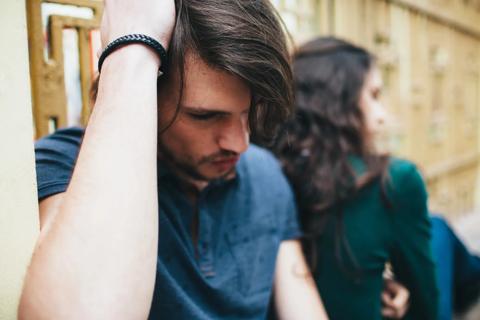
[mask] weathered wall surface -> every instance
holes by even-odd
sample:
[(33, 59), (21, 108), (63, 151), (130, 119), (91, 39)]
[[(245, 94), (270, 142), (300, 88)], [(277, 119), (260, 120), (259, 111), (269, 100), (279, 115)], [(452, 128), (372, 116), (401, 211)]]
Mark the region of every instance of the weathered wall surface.
[(17, 0), (4, 0), (1, 5), (0, 16), (1, 25), (0, 34), (2, 41), (2, 52), (0, 60), (0, 212), (0, 319), (16, 319), (17, 304), (21, 290), (23, 279), (38, 232), (38, 216), (34, 166), (33, 143), (33, 132), (31, 106), (30, 83), (28, 60), (28, 46), (25, 7), (25, 3)]

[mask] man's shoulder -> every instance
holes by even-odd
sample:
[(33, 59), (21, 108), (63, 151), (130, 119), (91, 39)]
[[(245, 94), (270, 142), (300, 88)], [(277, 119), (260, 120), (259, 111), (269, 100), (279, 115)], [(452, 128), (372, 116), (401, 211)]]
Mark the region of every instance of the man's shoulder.
[[(298, 224), (294, 195), (290, 185), (282, 170), (280, 163), (271, 152), (258, 146), (251, 145), (243, 157), (243, 162), (244, 174), (241, 179), (247, 187), (246, 190), (251, 198), (251, 203), (256, 205), (251, 211), (252, 214), (262, 217), (261, 221), (268, 224), (268, 228), (277, 227), (281, 240), (294, 239), (298, 238), (301, 234)], [(256, 224), (261, 225), (260, 221)]]
[(85, 129), (72, 127), (58, 130), (54, 133), (39, 139), (35, 144), (35, 153), (38, 195), (39, 200), (58, 193), (64, 192), (68, 186), (80, 147)]
[(241, 164), (241, 175), (253, 182), (252, 185), (264, 190), (264, 192), (271, 191), (281, 191), (291, 193), (290, 187), (286, 178), (284, 175), (279, 162), (275, 156), (268, 150), (252, 144), (247, 151), (242, 155)]
[(71, 127), (67, 128), (60, 129), (55, 132), (40, 139), (35, 142), (35, 148), (37, 152), (43, 150), (55, 150), (60, 152), (69, 153), (73, 152), (77, 153), (84, 135), (84, 129), (77, 127)]
[(282, 176), (282, 171), (278, 161), (272, 153), (266, 149), (252, 144), (247, 150), (241, 157), (241, 162), (243, 166), (248, 172), (249, 174), (253, 174), (263, 176), (267, 175)]

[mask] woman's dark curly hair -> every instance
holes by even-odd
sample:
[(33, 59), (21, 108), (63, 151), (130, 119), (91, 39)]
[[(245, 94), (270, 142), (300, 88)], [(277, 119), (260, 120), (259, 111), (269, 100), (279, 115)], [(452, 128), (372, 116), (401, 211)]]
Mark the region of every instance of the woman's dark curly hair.
[[(280, 160), (295, 193), (299, 211), (301, 224), (305, 234), (303, 245), (308, 260), (313, 269), (316, 264), (316, 244), (322, 233), (328, 217), (334, 217), (342, 221), (342, 204), (353, 196), (360, 189), (369, 183), (383, 178), (388, 162), (388, 157), (376, 154), (373, 149), (367, 131), (365, 118), (359, 105), (360, 96), (367, 75), (375, 64), (375, 58), (365, 50), (340, 39), (328, 37), (315, 39), (301, 47), (294, 56), (294, 88), (296, 107), (295, 117), (285, 124), (274, 147), (274, 151)], [(337, 223), (336, 242), (336, 258), (342, 260), (342, 250), (346, 249), (347, 254), (355, 265), (355, 261), (344, 236), (341, 223)], [(351, 166), (351, 156), (359, 157), (365, 165), (366, 171), (359, 176)]]

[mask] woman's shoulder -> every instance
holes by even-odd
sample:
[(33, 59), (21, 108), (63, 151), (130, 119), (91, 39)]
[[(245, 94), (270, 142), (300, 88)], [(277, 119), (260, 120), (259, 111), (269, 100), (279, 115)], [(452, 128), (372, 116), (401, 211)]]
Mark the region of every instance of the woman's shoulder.
[(406, 176), (410, 175), (414, 173), (419, 173), (419, 171), (416, 165), (412, 162), (408, 160), (400, 158), (394, 157), (390, 157), (388, 165), (388, 172), (391, 178), (394, 179), (402, 179)]
[(387, 189), (388, 189), (393, 197), (393, 200), (400, 201), (411, 201), (417, 199), (426, 199), (427, 195), (425, 184), (424, 180), (420, 171), (415, 164), (408, 160), (392, 157), (389, 162), (388, 169), (388, 174), (386, 178)]

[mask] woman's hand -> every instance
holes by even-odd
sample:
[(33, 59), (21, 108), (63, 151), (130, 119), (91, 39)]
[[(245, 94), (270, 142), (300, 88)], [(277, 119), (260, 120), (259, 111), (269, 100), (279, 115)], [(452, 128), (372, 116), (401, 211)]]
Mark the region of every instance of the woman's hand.
[(395, 319), (399, 319), (403, 318), (408, 310), (409, 306), (409, 298), (410, 294), (408, 290), (403, 286), (399, 283), (394, 280), (390, 279), (384, 279), (384, 290), (382, 293), (382, 316), (389, 318)]
[(175, 4), (174, 0), (104, 0), (104, 11), (101, 26), (101, 30), (102, 44), (103, 48), (111, 42), (122, 36), (135, 33), (140, 34), (144, 34), (158, 40), (167, 50), (169, 44), (175, 23)]

